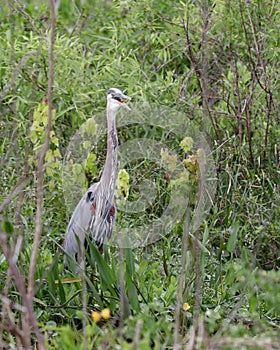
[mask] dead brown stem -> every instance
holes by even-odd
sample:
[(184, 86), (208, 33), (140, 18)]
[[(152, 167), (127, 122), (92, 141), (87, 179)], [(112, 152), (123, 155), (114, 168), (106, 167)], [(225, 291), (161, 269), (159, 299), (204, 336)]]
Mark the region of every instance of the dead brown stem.
[(7, 93), (10, 89), (15, 83), (16, 79), (27, 62), (33, 55), (34, 57), (34, 52), (30, 52), (30, 53), (26, 55), (22, 58), (20, 62), (14, 70), (14, 72), (11, 77), (10, 79), (3, 89), (0, 94), (0, 102), (2, 102), (5, 97)]
[(54, 50), (55, 34), (56, 20), (55, 5), (54, 0), (50, 0), (51, 16), (52, 17), (51, 24), (51, 31), (49, 53), (49, 68), (48, 91), (47, 97), (48, 103), (48, 123), (46, 129), (46, 138), (42, 148), (38, 163), (37, 176), (37, 201), (36, 224), (34, 242), (30, 262), (28, 280), (28, 295), (31, 300), (33, 300), (34, 294), (34, 288), (35, 274), (37, 259), (38, 252), (41, 238), (42, 230), (42, 222), (43, 200), (43, 189), (44, 167), (45, 157), (50, 145), (50, 137), (52, 126), (52, 90), (54, 79)]
[(22, 182), (11, 192), (8, 195), (1, 204), (0, 209), (0, 213), (4, 211), (9, 203), (13, 200), (12, 199), (22, 192), (23, 190), (28, 184), (30, 182), (31, 178), (26, 178), (20, 181)]
[(186, 204), (186, 211), (184, 223), (185, 224), (184, 228), (183, 239), (182, 253), (181, 262), (181, 267), (179, 279), (179, 283), (176, 302), (175, 317), (174, 336), (173, 345), (173, 349), (176, 350), (180, 348), (179, 336), (180, 332), (180, 319), (182, 304), (184, 288), (186, 272), (187, 255), (189, 242), (190, 216), (189, 202), (187, 199)]
[[(37, 178), (37, 202), (36, 223), (34, 241), (33, 247), (30, 260), (28, 280), (28, 288), (27, 293), (29, 302), (33, 305), (33, 300), (35, 292), (34, 289), (36, 267), (37, 259), (42, 231), (42, 223), (43, 201), (43, 190), (44, 168), (45, 157), (50, 145), (50, 137), (52, 126), (52, 90), (54, 79), (54, 47), (55, 37), (56, 19), (55, 4), (54, 0), (50, 0), (51, 18), (51, 23), (49, 55), (49, 68), (48, 91), (47, 97), (48, 103), (48, 123), (46, 129), (46, 138), (42, 148), (38, 163)], [(40, 349), (45, 349), (44, 335), (40, 333), (38, 337), (38, 345)]]
[[(30, 328), (32, 327), (38, 341), (38, 349), (43, 350), (45, 349), (44, 336), (40, 331), (38, 325), (33, 308), (33, 304), (31, 300), (28, 296), (25, 286), (25, 281), (16, 265), (11, 251), (8, 244), (7, 236), (0, 228), (0, 239), (2, 250), (4, 254), (8, 264), (10, 270), (14, 280), (14, 284), (18, 291), (22, 299), (23, 305), (25, 307), (26, 317), (28, 321), (28, 326), (23, 324), (23, 330), (25, 335), (23, 339), (24, 343), (23, 344), (24, 348), (29, 349), (30, 347), (30, 339), (31, 341)], [(20, 334), (20, 330), (16, 333)]]
[[(12, 0), (12, 2), (10, 2), (10, 4), (14, 9), (16, 11), (20, 12), (25, 19), (29, 22), (34, 32), (35, 32), (39, 35), (42, 35), (41, 31), (36, 27), (34, 19), (24, 10), (24, 6), (23, 6), (16, 0)], [(15, 7), (13, 4), (13, 2), (16, 5)]]

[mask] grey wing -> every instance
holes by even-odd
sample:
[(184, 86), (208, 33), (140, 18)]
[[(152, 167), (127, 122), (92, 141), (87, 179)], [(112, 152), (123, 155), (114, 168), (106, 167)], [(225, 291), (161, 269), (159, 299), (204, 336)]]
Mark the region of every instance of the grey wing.
[(111, 203), (107, 200), (103, 198), (103, 201), (100, 202), (98, 199), (100, 198), (98, 192), (96, 197), (92, 198), (92, 202), (91, 207), (93, 214), (92, 219), (89, 226), (89, 231), (92, 239), (98, 247), (100, 252), (104, 251), (103, 250), (103, 243), (109, 240), (112, 234), (112, 233), (116, 218), (116, 211), (115, 204)]
[(90, 198), (92, 198), (97, 190), (99, 183), (95, 183), (95, 184), (91, 186), (83, 197), (77, 205), (73, 213), (67, 228), (65, 239), (64, 247), (65, 253), (69, 256), (75, 257), (75, 254), (79, 252), (79, 242), (84, 243), (85, 236), (88, 232), (90, 225), (92, 221), (92, 216), (93, 216)]

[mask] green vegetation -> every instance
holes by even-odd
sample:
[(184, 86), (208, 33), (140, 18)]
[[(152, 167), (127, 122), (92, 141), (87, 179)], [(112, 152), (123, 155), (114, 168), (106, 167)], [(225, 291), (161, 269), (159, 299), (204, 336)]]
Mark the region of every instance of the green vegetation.
[[(48, 3), (35, 0), (23, 2), (2, 0), (0, 18), (1, 48), (0, 83), (0, 156), (1, 164), (0, 223), (0, 347), (4, 349), (175, 349), (280, 349), (280, 295), (279, 272), (280, 263), (279, 126), (279, 41), (280, 1), (261, 0), (168, 2), (163, 0), (85, 1), (61, 0), (57, 11), (54, 50), (54, 82), (52, 90), (52, 112), (49, 114), (48, 83), (50, 63), (51, 13)], [(143, 139), (169, 146), (158, 151), (161, 164), (153, 158), (128, 159), (119, 176), (117, 199), (119, 210), (114, 238), (161, 216), (172, 197), (172, 188), (187, 188), (190, 199), (183, 217), (156, 243), (133, 249), (108, 247), (102, 256), (89, 241), (88, 265), (84, 276), (63, 271), (63, 236), (73, 208), (89, 184), (99, 179), (106, 154), (106, 140), (104, 133), (106, 94), (110, 87), (118, 87), (133, 98), (130, 104), (136, 112), (145, 106), (158, 106), (160, 110), (175, 111), (204, 135), (211, 149), (216, 188), (210, 211), (199, 220), (200, 227), (188, 225), (188, 214), (193, 220), (205, 156), (193, 135), (178, 136), (173, 131), (156, 124), (152, 114), (150, 123), (136, 123), (133, 114), (131, 124), (123, 124), (117, 129), (120, 147), (130, 140)], [(38, 193), (40, 155), (47, 139), (46, 127), (50, 118), (53, 124), (44, 164), (42, 231), (34, 279), (30, 272), (35, 237), (41, 224), (38, 220)], [(131, 203), (136, 207), (140, 203), (144, 209), (136, 214), (128, 210)], [(174, 180), (171, 175), (179, 165), (179, 178)], [(144, 189), (148, 183), (152, 190), (144, 196)], [(77, 148), (68, 148), (73, 140)]]

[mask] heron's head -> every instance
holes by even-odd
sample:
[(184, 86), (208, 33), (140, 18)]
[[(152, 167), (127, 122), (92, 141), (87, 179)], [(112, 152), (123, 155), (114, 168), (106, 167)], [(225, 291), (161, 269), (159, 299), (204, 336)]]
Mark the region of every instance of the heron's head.
[(125, 103), (126, 100), (130, 100), (130, 97), (124, 94), (123, 93), (122, 91), (116, 88), (110, 88), (107, 95), (107, 100), (108, 108), (110, 108), (112, 110), (116, 111), (122, 106), (129, 110), (131, 110), (129, 106)]

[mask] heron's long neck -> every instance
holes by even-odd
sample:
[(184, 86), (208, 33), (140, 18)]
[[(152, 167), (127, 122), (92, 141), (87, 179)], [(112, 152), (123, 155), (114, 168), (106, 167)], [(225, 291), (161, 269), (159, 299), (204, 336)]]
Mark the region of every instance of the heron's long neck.
[(109, 110), (107, 112), (107, 154), (104, 169), (100, 182), (107, 196), (107, 200), (112, 203), (113, 201), (116, 183), (117, 173), (118, 144), (117, 132), (116, 127), (116, 113)]

